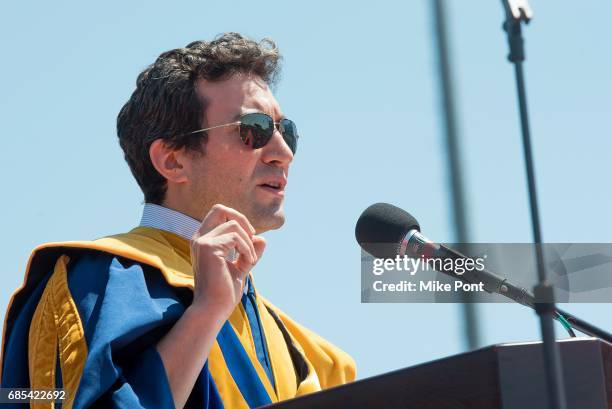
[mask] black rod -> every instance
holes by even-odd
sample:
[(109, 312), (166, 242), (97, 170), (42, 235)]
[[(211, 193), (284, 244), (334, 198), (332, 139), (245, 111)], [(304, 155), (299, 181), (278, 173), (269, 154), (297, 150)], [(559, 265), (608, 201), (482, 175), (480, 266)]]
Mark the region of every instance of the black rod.
[(561, 314), (569, 323), (573, 328), (587, 335), (598, 338), (602, 339), (612, 344), (612, 334), (589, 323), (569, 313), (559, 309), (556, 311)]
[(549, 408), (554, 409), (566, 409), (566, 397), (563, 379), (562, 365), (559, 348), (555, 341), (554, 319), (556, 312), (554, 297), (554, 289), (546, 277), (545, 262), (541, 244), (542, 240), (531, 141), (523, 65), (525, 58), (522, 31), (522, 21), (529, 22), (531, 12), (526, 1), (520, 3), (510, 0), (502, 0), (506, 13), (506, 20), (504, 28), (508, 36), (510, 51), (508, 58), (510, 62), (514, 63), (519, 106), (519, 111), (529, 198), (532, 227), (535, 248), (538, 277), (538, 284), (533, 288), (536, 302), (535, 310), (539, 318), (542, 337), (546, 377), (549, 399)]

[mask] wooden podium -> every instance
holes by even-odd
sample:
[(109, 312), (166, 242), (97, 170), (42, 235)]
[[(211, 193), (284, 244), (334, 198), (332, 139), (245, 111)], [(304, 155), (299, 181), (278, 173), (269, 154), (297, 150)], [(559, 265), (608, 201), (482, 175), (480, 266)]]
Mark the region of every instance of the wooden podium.
[[(496, 345), (384, 374), (302, 397), (267, 406), (276, 409), (336, 408), (421, 409), (548, 409), (548, 400), (546, 395), (545, 374), (541, 342)], [(612, 344), (593, 338), (576, 338), (558, 342), (561, 353), (568, 409), (595, 409), (612, 408)]]

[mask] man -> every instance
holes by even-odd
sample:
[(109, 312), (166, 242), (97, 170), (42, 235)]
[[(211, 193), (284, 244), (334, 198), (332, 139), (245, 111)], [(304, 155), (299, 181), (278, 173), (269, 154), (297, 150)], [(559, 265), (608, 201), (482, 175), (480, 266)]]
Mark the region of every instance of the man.
[(285, 117), (269, 88), (277, 76), (280, 57), (274, 42), (267, 40), (257, 43), (233, 32), (209, 42), (201, 41), (164, 53), (138, 77), (136, 89), (118, 116), (118, 137), (126, 159), (147, 201), (140, 226), (127, 233), (89, 242), (50, 243), (36, 248), (31, 256), (24, 284), (12, 298), (5, 322), (3, 341), (2, 387), (65, 388), (64, 408), (107, 407), (111, 408), (254, 407), (297, 396), (354, 380), (354, 363), (348, 355), (296, 323), (257, 293), (250, 272), (264, 252), (265, 241), (259, 234), (282, 226), (285, 219), (283, 205), (289, 167), (297, 148), (298, 133), (294, 123)]

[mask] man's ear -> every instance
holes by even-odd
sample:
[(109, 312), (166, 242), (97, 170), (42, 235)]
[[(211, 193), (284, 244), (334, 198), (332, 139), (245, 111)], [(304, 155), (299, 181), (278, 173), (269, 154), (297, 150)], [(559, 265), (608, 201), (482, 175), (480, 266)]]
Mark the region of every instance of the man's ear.
[(170, 182), (181, 183), (187, 181), (186, 168), (184, 161), (187, 159), (183, 149), (176, 150), (171, 148), (161, 139), (156, 139), (151, 145), (149, 149), (149, 155), (154, 168), (165, 178)]

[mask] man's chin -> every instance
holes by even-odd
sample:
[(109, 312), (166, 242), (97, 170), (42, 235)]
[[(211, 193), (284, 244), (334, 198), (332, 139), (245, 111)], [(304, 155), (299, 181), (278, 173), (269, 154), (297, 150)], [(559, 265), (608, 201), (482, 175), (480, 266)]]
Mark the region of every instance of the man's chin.
[(284, 225), (285, 221), (285, 214), (282, 208), (272, 212), (266, 212), (256, 211), (255, 214), (256, 215), (251, 222), (256, 230), (258, 234), (262, 233), (266, 231), (278, 229)]

